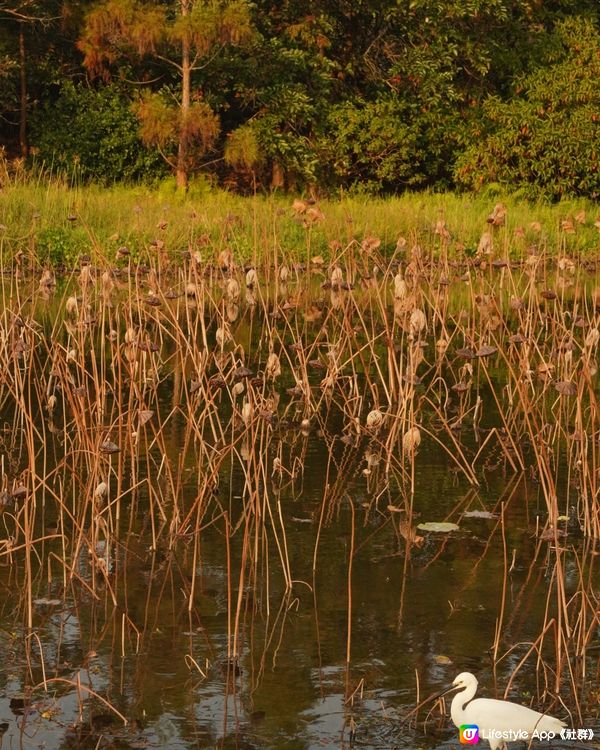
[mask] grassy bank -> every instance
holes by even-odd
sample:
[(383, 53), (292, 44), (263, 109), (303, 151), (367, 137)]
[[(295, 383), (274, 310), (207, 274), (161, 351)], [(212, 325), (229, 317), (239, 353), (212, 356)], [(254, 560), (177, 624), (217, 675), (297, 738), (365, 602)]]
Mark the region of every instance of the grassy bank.
[[(450, 256), (476, 253), (483, 232), (490, 231), (493, 236), (493, 250), (496, 255), (522, 256), (532, 244), (552, 254), (584, 254), (592, 257), (600, 250), (599, 204), (581, 200), (549, 204), (530, 203), (520, 198), (493, 193), (469, 195), (419, 193), (384, 199), (342, 196), (307, 206), (286, 196), (244, 198), (221, 191), (196, 190), (184, 197), (167, 188), (71, 186), (57, 180), (45, 183), (5, 180), (0, 193), (0, 252), (4, 266), (19, 251), (30, 255), (34, 263), (74, 264), (81, 253), (112, 261), (119, 247), (126, 246), (134, 259), (145, 259), (159, 250), (176, 258), (185, 249), (192, 249), (208, 260), (229, 248), (237, 261), (268, 261), (275, 251), (288, 258), (328, 257), (338, 242), (343, 247), (354, 240), (361, 244), (367, 237), (381, 240), (380, 251), (391, 256), (399, 239), (404, 237), (409, 248), (418, 242), (426, 253), (447, 252)], [(490, 229), (486, 220), (498, 202), (507, 207), (504, 225)]]

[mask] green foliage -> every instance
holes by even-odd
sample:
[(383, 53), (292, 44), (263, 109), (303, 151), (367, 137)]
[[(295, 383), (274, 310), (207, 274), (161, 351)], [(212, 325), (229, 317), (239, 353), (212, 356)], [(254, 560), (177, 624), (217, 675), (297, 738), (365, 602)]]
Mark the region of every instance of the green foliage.
[(506, 102), (497, 97), (490, 97), (484, 106), (485, 133), (475, 133), (471, 145), (457, 161), (456, 180), (466, 187), (477, 189), (488, 182), (524, 187), (555, 199), (569, 194), (594, 197), (600, 195), (600, 73), (600, 33), (590, 21), (582, 19), (570, 19), (558, 24), (547, 51), (548, 64), (538, 68), (517, 82), (513, 98)]
[(170, 177), (166, 178), (159, 183), (157, 193), (161, 199), (183, 203), (186, 201), (191, 201), (204, 199), (214, 192), (215, 188), (209, 175), (199, 174), (190, 179), (186, 193), (184, 195), (178, 190), (176, 181), (174, 177)]
[(57, 170), (69, 174), (76, 173), (86, 180), (95, 180), (106, 183), (120, 180), (131, 181), (154, 178), (164, 171), (161, 159), (155, 152), (145, 147), (138, 136), (137, 122), (127, 100), (116, 86), (107, 86), (97, 90), (65, 82), (57, 100), (36, 113), (32, 120), (32, 137), (36, 144), (40, 158)]
[(451, 152), (456, 140), (458, 126), (448, 114), (445, 118), (441, 114), (429, 111), (413, 113), (399, 98), (388, 96), (372, 102), (362, 100), (347, 102), (333, 109), (329, 118), (327, 139), (323, 147), (329, 150), (328, 159), (332, 162), (335, 172), (344, 184), (369, 186), (371, 190), (396, 190), (401, 186), (422, 187), (442, 178), (446, 156)]
[[(600, 5), (597, 0), (332, 0), (306, 4), (305, 0), (159, 0), (8, 0), (0, 7), (0, 85), (0, 142), (11, 156), (19, 150), (20, 102), (27, 100), (35, 115), (29, 144), (40, 148), (45, 159), (72, 173), (76, 167), (87, 180), (147, 179), (157, 174), (158, 151), (177, 177), (180, 190), (197, 170), (211, 169), (213, 179), (247, 190), (251, 173), (253, 187), (360, 191), (396, 193), (411, 188), (477, 187), (488, 181), (554, 196), (597, 193), (597, 98), (592, 83), (597, 76)], [(20, 34), (24, 30), (27, 91), (20, 98)], [(85, 72), (96, 79), (96, 91), (64, 82), (81, 80)], [(10, 13), (25, 6), (33, 17), (22, 23)]]
[(251, 122), (247, 123), (228, 134), (224, 154), (225, 161), (230, 165), (236, 167), (240, 167), (247, 170), (253, 169), (262, 162), (263, 157), (258, 140), (256, 131)]
[(84, 230), (77, 228), (53, 226), (40, 229), (36, 234), (36, 253), (38, 261), (42, 264), (50, 264), (54, 266), (61, 264), (72, 268), (80, 255), (89, 251), (89, 239)]

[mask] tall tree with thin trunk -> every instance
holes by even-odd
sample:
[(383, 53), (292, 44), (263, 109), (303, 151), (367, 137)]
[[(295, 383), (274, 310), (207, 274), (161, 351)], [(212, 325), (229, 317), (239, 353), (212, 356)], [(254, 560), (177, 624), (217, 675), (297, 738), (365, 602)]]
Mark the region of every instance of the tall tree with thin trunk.
[(60, 17), (60, 10), (54, 2), (44, 3), (34, 0), (0, 0), (0, 22), (6, 22), (13, 27), (13, 34), (18, 43), (16, 58), (16, 64), (18, 68), (18, 91), (19, 141), (20, 153), (22, 157), (27, 157), (28, 153), (27, 124), (28, 116), (29, 98), (27, 80), (27, 37), (28, 31), (37, 27), (45, 28)]
[(143, 141), (157, 148), (176, 173), (178, 188), (186, 189), (191, 171), (214, 144), (220, 132), (219, 117), (204, 99), (204, 92), (200, 86), (192, 94), (192, 77), (206, 70), (227, 45), (243, 45), (253, 37), (250, 7), (246, 0), (179, 0), (165, 3), (147, 2), (140, 0), (104, 0), (88, 14), (79, 47), (84, 52), (84, 64), (91, 76), (110, 77), (112, 68), (122, 59), (151, 59), (156, 65), (164, 65), (174, 73), (177, 84), (175, 96), (166, 96), (164, 92), (147, 89), (135, 104)]

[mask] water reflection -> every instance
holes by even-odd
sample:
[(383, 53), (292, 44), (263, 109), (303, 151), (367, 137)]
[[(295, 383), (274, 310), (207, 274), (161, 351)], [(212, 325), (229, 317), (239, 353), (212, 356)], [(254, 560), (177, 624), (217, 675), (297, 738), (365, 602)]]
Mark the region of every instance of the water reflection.
[[(0, 721), (3, 747), (213, 748), (432, 747), (455, 740), (455, 731), (433, 711), (426, 725), (407, 726), (402, 719), (414, 704), (464, 670), (476, 672), (488, 696), (502, 690), (516, 670), (510, 698), (527, 704), (555, 684), (551, 665), (561, 661), (553, 618), (564, 617), (573, 624), (573, 645), (598, 628), (591, 611), (574, 618), (585, 590), (581, 580), (598, 582), (589, 545), (575, 530), (557, 550), (555, 537), (541, 538), (537, 526), (547, 511), (535, 480), (510, 468), (500, 451), (482, 459), (483, 488), (471, 487), (448, 451), (424, 439), (416, 462), (389, 449), (375, 428), (366, 435), (358, 423), (359, 403), (365, 397), (362, 380), (339, 372), (343, 358), (339, 342), (327, 341), (313, 356), (310, 374), (303, 373), (290, 348), (285, 396), (253, 383), (250, 372), (240, 376), (227, 403), (227, 380), (211, 375), (211, 391), (202, 384), (209, 355), (163, 374), (164, 362), (153, 361), (150, 330), (122, 342), (129, 370), (123, 377), (124, 402), (134, 404), (132, 383), (144, 369), (143, 388), (158, 387), (152, 409), (135, 410), (135, 438), (114, 420), (101, 438), (106, 450), (94, 453), (98, 401), (73, 348), (60, 366), (72, 366), (71, 409), (80, 409), (91, 443), (69, 454), (71, 434), (57, 413), (50, 429), (43, 408), (36, 426), (47, 439), (48, 453), (38, 457), (36, 548), (29, 580), (23, 550), (11, 552), (9, 534), (24, 500), (2, 510), (6, 533), (0, 567)], [(236, 350), (223, 353), (224, 366), (239, 369), (256, 341), (254, 311), (236, 329)], [(477, 404), (471, 392), (461, 388), (452, 409), (461, 443), (476, 450), (482, 439), (477, 426), (463, 427), (464, 412)], [(219, 404), (221, 420), (196, 431), (184, 410), (188, 390), (192, 412), (209, 396)], [(242, 313), (232, 300), (225, 308), (228, 323), (210, 329), (220, 348), (230, 345), (231, 328)], [(1, 445), (14, 474), (23, 469), (25, 452), (12, 436)], [(322, 390), (323, 411), (307, 416), (302, 396), (310, 384)], [(461, 528), (450, 534), (418, 530), (418, 523), (451, 521)], [(328, 302), (335, 314), (342, 313), (348, 299), (334, 289)], [(75, 478), (69, 486), (57, 479), (59, 467), (70, 460)], [(132, 442), (128, 457), (107, 449), (110, 439)], [(71, 556), (62, 549), (66, 527), (76, 533)], [(471, 388), (473, 371), (461, 364), (457, 381)], [(7, 425), (20, 424), (15, 405), (1, 413)], [(565, 601), (557, 602), (556, 570), (561, 565)], [(413, 341), (408, 355), (416, 368), (424, 353)], [(597, 654), (589, 650), (586, 674), (597, 675)], [(151, 429), (153, 418), (169, 419), (159, 438)], [(88, 479), (91, 468), (107, 485), (98, 502), (96, 479)], [(215, 470), (212, 458), (222, 445), (230, 446)], [(322, 310), (315, 306), (306, 325), (319, 325)], [(411, 391), (418, 386), (412, 370), (401, 386)], [(259, 296), (249, 288), (245, 302), (258, 309)], [(94, 498), (93, 512), (81, 513), (82, 498)], [(259, 354), (251, 373), (264, 369), (267, 357)], [(26, 629), (28, 598), (32, 603), (32, 634)], [(51, 500), (67, 498), (60, 514)], [(166, 346), (165, 362), (178, 355)], [(430, 410), (431, 430), (439, 415)], [(196, 306), (196, 290), (187, 290)]]

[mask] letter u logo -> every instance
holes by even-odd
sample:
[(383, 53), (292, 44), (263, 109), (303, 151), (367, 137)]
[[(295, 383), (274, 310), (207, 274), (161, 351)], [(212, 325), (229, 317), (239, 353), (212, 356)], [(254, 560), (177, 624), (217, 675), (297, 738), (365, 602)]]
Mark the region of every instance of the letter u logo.
[(478, 725), (461, 725), (459, 729), (459, 736), (461, 744), (477, 744), (479, 739)]

